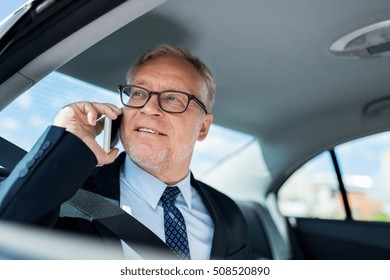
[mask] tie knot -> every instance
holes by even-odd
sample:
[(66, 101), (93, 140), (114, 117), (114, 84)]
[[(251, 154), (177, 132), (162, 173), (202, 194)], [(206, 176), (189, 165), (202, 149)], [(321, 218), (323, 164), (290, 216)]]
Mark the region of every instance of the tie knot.
[(167, 187), (162, 195), (161, 199), (164, 204), (170, 204), (174, 203), (175, 200), (180, 192), (180, 189), (176, 186), (172, 186), (174, 187)]

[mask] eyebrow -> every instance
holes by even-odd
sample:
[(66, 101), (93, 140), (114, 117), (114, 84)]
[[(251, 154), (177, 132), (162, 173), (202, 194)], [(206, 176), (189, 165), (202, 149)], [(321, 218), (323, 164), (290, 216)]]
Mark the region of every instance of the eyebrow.
[[(134, 81), (133, 79), (132, 84), (135, 85), (144, 86), (146, 88), (150, 90), (149, 85), (151, 85), (152, 84), (144, 80)], [(176, 91), (180, 91), (191, 94), (196, 96), (195, 93), (196, 92), (189, 91), (185, 89), (174, 87), (170, 88), (172, 87), (161, 90), (162, 91), (167, 91), (171, 90)]]

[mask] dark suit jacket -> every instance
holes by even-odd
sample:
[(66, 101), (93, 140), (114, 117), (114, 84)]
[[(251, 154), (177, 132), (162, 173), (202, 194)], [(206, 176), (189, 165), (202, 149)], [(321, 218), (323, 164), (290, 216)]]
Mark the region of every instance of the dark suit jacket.
[[(115, 201), (119, 201), (119, 169), (125, 158), (126, 154), (122, 153), (112, 164), (96, 167), (96, 158), (86, 145), (80, 139), (60, 128), (51, 126), (43, 135), (33, 148), (21, 161), (7, 178), (0, 183), (0, 188), (9, 190), (0, 205), (0, 219), (46, 226), (93, 235), (103, 239), (118, 239), (105, 229), (95, 223), (76, 217), (59, 217), (60, 208), (63, 203), (73, 196), (79, 187), (92, 191)], [(191, 180), (192, 186), (197, 190), (206, 206), (215, 225), (211, 254), (211, 259), (246, 259), (250, 258), (248, 243), (247, 227), (243, 216), (238, 207), (230, 198), (207, 185), (197, 180), (192, 175)]]

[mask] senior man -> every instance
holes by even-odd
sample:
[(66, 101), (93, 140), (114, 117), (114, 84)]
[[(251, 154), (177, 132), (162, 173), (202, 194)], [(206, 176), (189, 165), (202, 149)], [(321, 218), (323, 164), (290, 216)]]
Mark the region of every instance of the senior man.
[[(127, 76), (128, 84), (119, 86), (123, 109), (111, 104), (88, 102), (78, 102), (68, 105), (58, 112), (53, 124), (7, 179), (1, 183), (9, 190), (0, 205), (0, 219), (37, 224), (104, 237), (108, 234), (95, 223), (82, 218), (60, 215), (60, 207), (81, 187), (118, 203), (121, 208), (144, 225), (182, 259), (248, 259), (250, 251), (248, 245), (246, 223), (237, 205), (225, 195), (194, 178), (189, 168), (195, 143), (205, 139), (213, 119), (212, 108), (215, 97), (215, 85), (211, 72), (205, 64), (186, 50), (172, 45), (161, 45), (146, 52), (132, 64)], [(101, 120), (97, 120), (103, 115), (111, 119), (121, 118), (120, 136), (125, 152), (117, 156), (118, 150), (114, 148), (108, 154), (96, 143), (95, 136), (102, 130)], [(121, 245), (125, 256), (131, 256), (132, 249), (122, 240)], [(23, 176), (11, 176), (28, 165), (29, 172)]]

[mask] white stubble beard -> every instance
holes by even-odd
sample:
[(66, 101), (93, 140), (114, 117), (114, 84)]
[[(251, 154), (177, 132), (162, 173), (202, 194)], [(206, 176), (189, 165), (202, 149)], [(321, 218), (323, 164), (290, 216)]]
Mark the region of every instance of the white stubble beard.
[(154, 151), (142, 149), (142, 150), (133, 145), (124, 139), (122, 131), (121, 130), (120, 136), (122, 144), (127, 154), (133, 162), (139, 166), (146, 171), (153, 174), (163, 174), (170, 168), (175, 168), (175, 166), (180, 166), (185, 163), (188, 159), (188, 157), (192, 157), (194, 143), (196, 140), (196, 138), (191, 141), (188, 141), (187, 144), (181, 152), (175, 157), (174, 152), (169, 149), (161, 149), (157, 151)]

